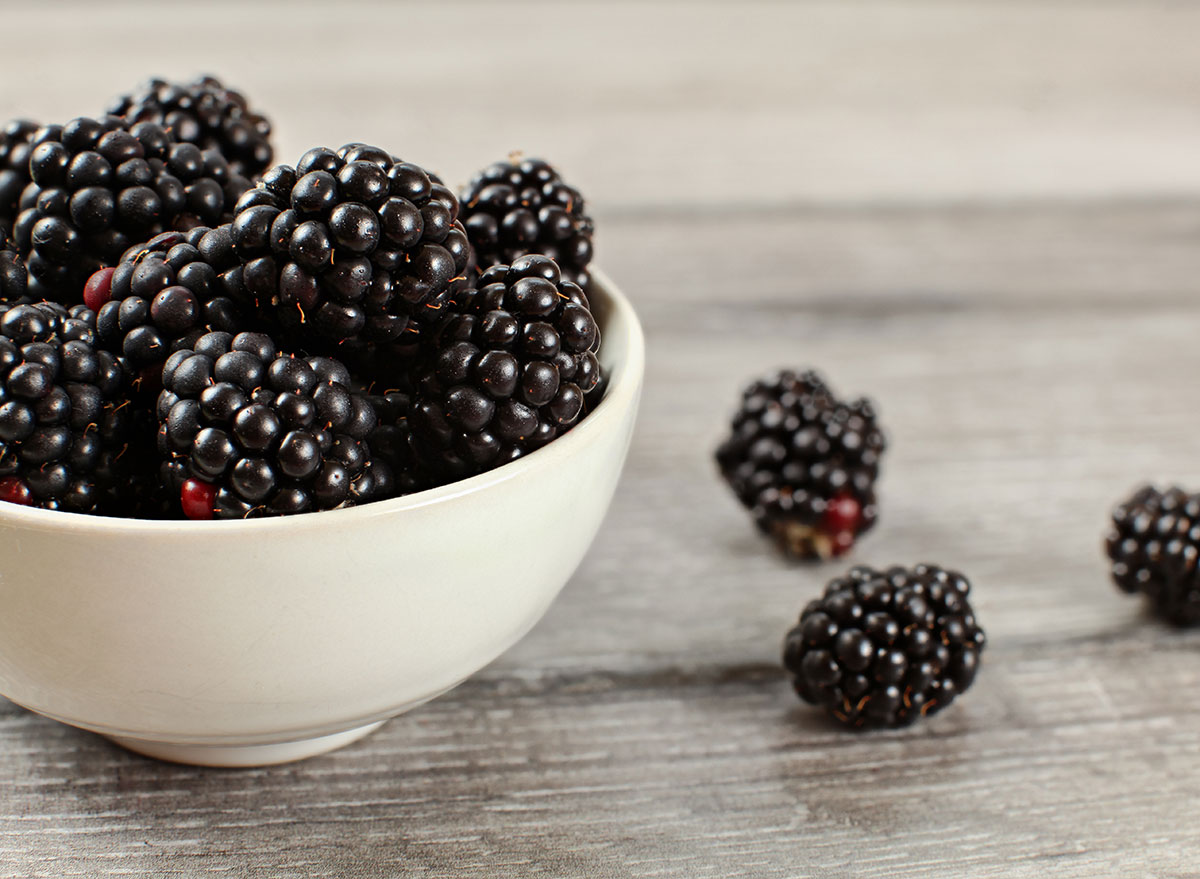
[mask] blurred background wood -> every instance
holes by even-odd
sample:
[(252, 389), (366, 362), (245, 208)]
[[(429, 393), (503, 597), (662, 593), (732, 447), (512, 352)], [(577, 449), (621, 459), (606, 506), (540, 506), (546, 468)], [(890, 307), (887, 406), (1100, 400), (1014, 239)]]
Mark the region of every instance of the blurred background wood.
[[(452, 183), (515, 148), (550, 158), (589, 195), (599, 227), (598, 260), (638, 304), (649, 335), (650, 367), (640, 426), (613, 510), (589, 557), (543, 622), (521, 644), (465, 685), (348, 749), (301, 765), (225, 773), (153, 763), (0, 701), (0, 877), (197, 876), (897, 877), (1194, 876), (1200, 830), (1191, 813), (1200, 766), (1200, 637), (1158, 626), (1108, 584), (1099, 546), (1109, 505), (1144, 477), (1200, 484), (1194, 397), (1200, 366), (1200, 108), (1199, 5), (1162, 2), (887, 2), (857, 3), (404, 4), (5, 4), (0, 43), (0, 115), (57, 119), (92, 112), (145, 76), (217, 72), (275, 119), (280, 160), (292, 161), (308, 146), (366, 139), (439, 169)], [(968, 572), (991, 640), (979, 682), (954, 708), (907, 732), (844, 734), (795, 701), (776, 663), (780, 639), (794, 617), (838, 567), (792, 567), (770, 552), (714, 475), (709, 456), (743, 382), (783, 364), (818, 365), (841, 392), (875, 397), (892, 442), (882, 482), (882, 521), (853, 557), (868, 564), (935, 560)]]

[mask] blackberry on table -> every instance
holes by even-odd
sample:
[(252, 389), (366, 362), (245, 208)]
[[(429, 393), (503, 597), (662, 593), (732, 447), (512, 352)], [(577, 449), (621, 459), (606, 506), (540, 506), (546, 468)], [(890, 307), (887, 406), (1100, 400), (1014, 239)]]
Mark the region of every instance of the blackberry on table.
[(1190, 494), (1177, 486), (1161, 490), (1147, 484), (1112, 511), (1112, 528), (1105, 542), (1114, 582), (1124, 592), (1144, 595), (1155, 614), (1176, 625), (1190, 626), (1200, 622), (1200, 494)]
[(94, 346), (94, 315), (82, 305), (69, 310), (53, 303), (0, 305), (0, 500), (49, 509), (88, 513), (113, 513), (116, 487), (123, 483), (131, 459), (125, 454), (131, 428), (125, 375), (116, 358)]
[(826, 559), (847, 553), (861, 534), (872, 528), (878, 515), (874, 485), (887, 441), (877, 425), (874, 406), (863, 397), (848, 404), (837, 399), (817, 373), (784, 371), (750, 385), (743, 393), (740, 408), (732, 420), (730, 436), (717, 448), (716, 458), (720, 471), (742, 504), (750, 510), (758, 527), (793, 557)]
[(306, 359), (279, 353), (274, 341), (264, 334), (215, 332), (200, 337), (192, 348), (174, 352), (167, 360), (162, 373), (163, 390), (158, 399), (159, 451), (164, 457), (163, 479), (177, 495), (184, 516), (194, 519), (243, 518), (331, 509), (388, 497), (394, 491), (390, 472), (385, 463), (374, 459), (366, 439), (378, 422), (367, 398), (351, 391), (349, 371), (339, 361), (318, 357)]
[(67, 304), (80, 302), (85, 281), (101, 267), (114, 265), (128, 248), (166, 231), (220, 225), (249, 183), (232, 172), (220, 154), (175, 141), (164, 129), (149, 123), (130, 124), (114, 116), (101, 119), (78, 118), (62, 126), (46, 126), (35, 133), (28, 163), (32, 182), (23, 192), (13, 235), (20, 253), (27, 256), (31, 294)]
[(581, 194), (562, 180), (556, 169), (543, 160), (530, 158), (493, 163), (473, 178), (461, 194), (461, 216), (472, 246), (474, 260), (479, 273), (496, 264), (510, 264), (518, 258), (531, 253), (545, 255), (558, 263), (563, 278), (588, 291), (590, 283), (589, 265), (592, 259), (594, 225)]
[(129, 367), (152, 386), (160, 384), (157, 376), (146, 372), (159, 369), (173, 351), (191, 348), (200, 337), (211, 331), (235, 333), (250, 327), (226, 275), (238, 266), (232, 247), (229, 225), (212, 229), (201, 226), (186, 232), (166, 232), (126, 253), (115, 267), (102, 268), (89, 279), (84, 290), (85, 303), (97, 311), (97, 338), (99, 346), (124, 357)]
[(345, 358), (376, 350), (412, 347), (419, 333), (435, 324), (464, 274), (469, 247), (454, 194), (432, 174), (377, 147), (351, 143), (336, 151), (318, 148), (306, 152), (296, 167), (274, 166), (238, 203), (232, 230), (234, 245), (244, 265), (243, 288), (282, 326), (284, 344)]
[(482, 274), (477, 290), (464, 293), (431, 341), (431, 350), (420, 372), (411, 419), (412, 439), (419, 458), (444, 478), (457, 478), (486, 471), (535, 450), (570, 429), (585, 413), (585, 398), (601, 379), (596, 353), (601, 339), (586, 296), (576, 284), (562, 279), (556, 263), (542, 255), (528, 255), (508, 265), (493, 266)]
[(29, 160), (32, 139), (39, 126), (29, 120), (15, 120), (8, 123), (0, 132), (0, 225), (4, 231), (0, 236), (0, 244), (11, 233), (18, 211), (19, 202), (23, 191), (30, 181)]
[(157, 78), (149, 80), (136, 91), (116, 99), (109, 108), (109, 114), (122, 117), (132, 123), (150, 122), (169, 130), (177, 141), (191, 143), (205, 150), (215, 149), (224, 156), (235, 173), (252, 179), (271, 165), (273, 150), (270, 141), (271, 125), (265, 117), (251, 110), (246, 99), (241, 93), (227, 87), (215, 77), (204, 76), (187, 83), (173, 83)]
[(822, 707), (839, 721), (856, 728), (907, 726), (922, 716), (941, 711), (973, 683), (986, 641), (968, 599), (970, 584), (962, 574), (933, 565), (920, 564), (910, 569), (895, 566), (882, 571), (859, 565), (829, 583), (822, 597), (810, 603), (785, 638), (782, 663), (793, 678), (795, 691), (805, 701)]

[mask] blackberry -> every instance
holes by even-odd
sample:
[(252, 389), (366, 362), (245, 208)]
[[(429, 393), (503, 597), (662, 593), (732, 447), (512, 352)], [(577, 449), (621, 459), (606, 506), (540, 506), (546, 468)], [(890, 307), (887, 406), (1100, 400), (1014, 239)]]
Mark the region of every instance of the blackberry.
[(878, 515), (874, 486), (886, 441), (877, 425), (874, 406), (864, 398), (846, 404), (838, 400), (817, 373), (784, 371), (750, 385), (744, 392), (740, 408), (732, 420), (730, 436), (718, 447), (715, 456), (721, 473), (743, 505), (751, 511), (757, 525), (787, 553), (798, 558), (830, 558), (848, 553), (858, 536), (872, 527)]
[(974, 681), (986, 640), (968, 600), (970, 584), (962, 574), (922, 563), (911, 570), (896, 566), (881, 572), (861, 565), (829, 583), (822, 597), (810, 603), (785, 638), (782, 663), (793, 677), (795, 690), (804, 701), (821, 706), (841, 722), (854, 727), (902, 727), (946, 707)]
[(409, 416), (411, 408), (411, 398), (409, 394), (399, 391), (389, 391), (385, 393), (368, 395), (368, 399), (377, 414), (378, 424), (367, 439), (375, 458), (386, 463), (394, 477), (396, 493), (400, 495), (410, 494), (431, 486), (434, 480), (419, 463), (412, 443)]
[(80, 302), (85, 281), (101, 267), (114, 265), (128, 248), (166, 231), (220, 224), (249, 183), (231, 172), (225, 160), (214, 152), (203, 152), (193, 144), (177, 142), (160, 127), (147, 123), (129, 124), (114, 116), (98, 120), (80, 117), (64, 125), (43, 127), (34, 136), (29, 162), (32, 183), (24, 189), (13, 235), (20, 253), (27, 256), (31, 293), (67, 304)]
[(1113, 580), (1122, 591), (1132, 594), (1143, 593), (1158, 616), (1176, 625), (1191, 626), (1200, 622), (1200, 494), (1189, 494), (1177, 486), (1161, 491), (1152, 486), (1144, 486), (1112, 511), (1112, 529), (1107, 537), (1106, 546)]
[(128, 406), (124, 373), (116, 358), (94, 346), (94, 315), (81, 305), (69, 310), (51, 302), (34, 305), (0, 305), (0, 500), (57, 510), (111, 513), (117, 487), (123, 483), (127, 460), (122, 461), (129, 435)]
[(585, 397), (601, 379), (596, 353), (601, 339), (585, 294), (576, 284), (562, 280), (557, 265), (547, 257), (530, 254), (508, 265), (491, 266), (481, 277), (478, 290), (465, 292), (431, 342), (431, 351), (420, 370), (412, 417), (412, 438), (420, 459), (442, 476), (454, 478), (486, 471), (538, 448), (570, 429), (585, 414)]
[(419, 332), (436, 322), (466, 268), (469, 246), (458, 213), (458, 201), (436, 176), (370, 145), (349, 144), (336, 151), (318, 147), (305, 153), (296, 167), (275, 166), (239, 201), (232, 229), (235, 248), (243, 263), (244, 289), (282, 325), (284, 343), (319, 353), (336, 353), (341, 358), (376, 349), (411, 346)]
[(27, 292), (27, 272), (23, 261), (15, 251), (10, 249), (0, 249), (0, 302), (17, 303), (25, 300)]
[(13, 227), (22, 193), (30, 181), (29, 166), (29, 155), (31, 151), (31, 141), (39, 126), (27, 120), (15, 120), (7, 124), (0, 133), (0, 225), (5, 231), (0, 234), (0, 241), (7, 238)]
[(376, 428), (376, 415), (366, 399), (350, 390), (350, 374), (340, 362), (325, 358), (304, 359), (279, 353), (274, 342), (265, 334), (215, 332), (202, 336), (191, 349), (178, 350), (168, 358), (162, 372), (163, 390), (158, 399), (159, 451), (164, 457), (163, 475), (188, 519), (235, 518), (290, 514), (348, 506), (389, 496), (393, 486), (388, 466), (374, 459), (365, 438)]
[(235, 173), (247, 177), (255, 177), (269, 166), (274, 154), (270, 143), (271, 125), (265, 117), (252, 111), (243, 95), (227, 87), (214, 77), (204, 75), (189, 83), (173, 83), (160, 79), (151, 79), (134, 92), (116, 99), (109, 108), (109, 114), (122, 117), (132, 123), (150, 122), (169, 130), (179, 142), (192, 143), (205, 150), (215, 149), (224, 156)]
[(167, 232), (127, 252), (115, 267), (101, 269), (90, 278), (84, 290), (85, 303), (97, 311), (97, 344), (124, 357), (129, 366), (152, 386), (158, 385), (158, 377), (146, 371), (158, 370), (172, 352), (191, 348), (200, 337), (213, 330), (233, 333), (250, 328), (224, 277), (239, 264), (233, 254), (228, 224), (213, 230), (200, 226), (186, 232)]
[(577, 190), (565, 184), (551, 164), (539, 159), (496, 162), (478, 174), (461, 193), (461, 216), (472, 246), (474, 259), (480, 272), (495, 264), (510, 264), (519, 257), (532, 253), (546, 255), (557, 262), (565, 279), (588, 291), (590, 282), (589, 264), (593, 255), (594, 222), (587, 214), (584, 199)]

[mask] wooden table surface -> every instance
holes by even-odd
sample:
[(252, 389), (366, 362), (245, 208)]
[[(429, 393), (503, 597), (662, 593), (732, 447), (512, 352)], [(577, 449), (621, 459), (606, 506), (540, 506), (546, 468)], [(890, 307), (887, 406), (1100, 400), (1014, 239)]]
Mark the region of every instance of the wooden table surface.
[[(516, 148), (552, 159), (588, 194), (598, 223), (598, 260), (636, 302), (648, 334), (649, 366), (639, 429), (610, 515), (590, 554), (543, 621), (525, 640), (467, 683), (346, 750), (298, 764), (246, 772), (162, 765), (4, 703), (0, 704), (0, 876), (504, 877), (884, 877), (1199, 876), (1200, 636), (1159, 626), (1109, 584), (1100, 548), (1109, 505), (1145, 477), (1200, 485), (1196, 392), (1200, 363), (1200, 6), (1178, 2), (894, 2), (600, 4), (70, 4), (6, 5), (0, 41), (0, 113), (59, 120), (91, 111), (145, 75), (216, 72), (244, 88), (276, 121), (280, 159), (293, 161), (308, 146), (366, 139), (438, 169), (452, 182)], [(715, 474), (710, 457), (743, 382), (781, 365), (819, 366), (842, 393), (875, 397), (891, 440), (881, 483), (882, 520), (852, 559), (879, 565), (930, 560), (967, 571), (990, 642), (977, 685), (949, 710), (905, 732), (841, 732), (795, 699), (777, 663), (781, 638), (801, 608), (844, 565), (790, 566), (762, 542)]]

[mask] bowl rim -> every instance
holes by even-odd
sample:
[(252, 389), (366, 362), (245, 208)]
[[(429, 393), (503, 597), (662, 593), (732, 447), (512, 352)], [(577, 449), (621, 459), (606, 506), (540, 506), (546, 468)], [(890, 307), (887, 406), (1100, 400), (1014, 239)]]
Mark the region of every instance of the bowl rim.
[(607, 389), (598, 406), (568, 432), (542, 448), (492, 470), (431, 489), (391, 499), (351, 507), (285, 516), (230, 520), (158, 520), (117, 517), (50, 510), (0, 502), (0, 528), (17, 527), (56, 531), (66, 534), (99, 534), (116, 532), (132, 536), (182, 536), (221, 533), (258, 533), (325, 528), (336, 525), (349, 526), (365, 518), (394, 515), (457, 499), (553, 465), (555, 461), (571, 455), (597, 435), (617, 428), (627, 408), (636, 405), (645, 367), (644, 332), (631, 302), (604, 272), (593, 266), (589, 268), (595, 285), (589, 295), (602, 300), (610, 318), (603, 338), (610, 338), (615, 323), (625, 341), (625, 359), (612, 365)]

